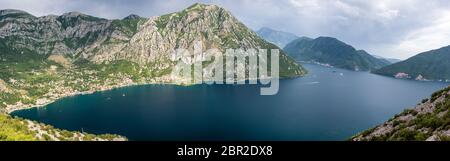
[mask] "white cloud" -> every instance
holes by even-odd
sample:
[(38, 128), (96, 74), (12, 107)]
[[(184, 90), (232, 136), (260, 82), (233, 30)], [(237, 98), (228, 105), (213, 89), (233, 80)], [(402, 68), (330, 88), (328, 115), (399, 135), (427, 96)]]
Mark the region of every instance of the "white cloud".
[(405, 57), (409, 56), (410, 53), (415, 53), (427, 51), (431, 49), (435, 49), (446, 46), (450, 45), (450, 11), (442, 11), (441, 16), (428, 26), (422, 27), (424, 28), (419, 28), (407, 34), (404, 38), (404, 40), (400, 41), (395, 49), (399, 51), (400, 56)]
[(289, 0), (289, 2), (299, 8), (314, 8), (319, 7), (319, 4), (317, 0)]

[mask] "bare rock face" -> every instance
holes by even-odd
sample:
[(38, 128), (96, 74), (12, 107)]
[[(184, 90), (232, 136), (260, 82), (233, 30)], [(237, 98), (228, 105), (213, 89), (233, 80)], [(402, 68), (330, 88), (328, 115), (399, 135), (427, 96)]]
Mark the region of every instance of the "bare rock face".
[(9, 88), (7, 86), (6, 82), (4, 82), (1, 78), (0, 80), (0, 92), (9, 92)]
[(110, 25), (111, 21), (71, 12), (60, 16), (54, 16), (54, 15), (39, 17), (35, 17), (24, 12), (8, 12), (2, 11), (3, 15), (0, 19), (0, 37), (2, 42), (4, 42), (7, 48), (14, 51), (25, 51), (44, 55), (53, 53), (58, 54), (67, 55), (67, 56), (75, 54), (83, 49), (83, 47), (91, 45), (96, 41), (101, 40), (102, 36), (96, 36), (101, 34), (99, 33), (105, 34), (106, 30)]
[[(151, 18), (143, 18), (135, 15), (131, 15), (121, 20), (110, 20), (94, 17), (76, 12), (72, 12), (57, 16), (52, 15), (40, 17), (35, 17), (25, 12), (16, 10), (0, 10), (0, 41), (4, 42), (3, 50), (9, 50), (14, 53), (23, 52), (45, 55), (62, 55), (69, 58), (74, 62), (81, 60), (86, 60), (90, 62), (100, 64), (123, 59), (143, 64), (155, 64), (155, 66), (170, 68), (173, 64), (169, 61), (170, 55), (176, 48), (192, 49), (194, 41), (201, 41), (204, 49), (217, 48), (223, 51), (228, 48), (268, 48), (272, 49), (277, 47), (263, 40), (224, 9), (214, 5), (196, 4), (186, 9), (178, 12)], [(280, 60), (280, 67), (284, 76), (295, 76), (304, 74), (305, 70), (282, 52)]]
[(363, 132), (351, 138), (354, 141), (413, 141), (417, 140), (426, 141), (450, 141), (450, 87), (436, 92), (429, 99), (425, 99), (413, 109), (408, 109), (383, 124)]

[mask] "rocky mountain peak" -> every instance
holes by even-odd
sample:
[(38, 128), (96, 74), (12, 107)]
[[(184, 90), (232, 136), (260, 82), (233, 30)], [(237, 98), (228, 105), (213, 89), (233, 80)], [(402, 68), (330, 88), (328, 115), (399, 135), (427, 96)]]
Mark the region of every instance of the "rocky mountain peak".
[(180, 12), (177, 13), (180, 14), (184, 13), (188, 14), (190, 17), (194, 18), (198, 16), (199, 15), (219, 15), (223, 17), (221, 18), (229, 18), (233, 17), (232, 14), (223, 8), (216, 5), (205, 4), (199, 3), (197, 3), (193, 5)]
[(216, 5), (210, 4), (196, 3), (192, 5), (187, 8), (187, 10), (203, 9), (208, 8), (222, 8)]
[[(159, 33), (164, 36), (173, 34), (183, 41), (180, 42), (184, 44), (180, 46), (189, 46), (190, 42), (185, 40), (191, 40), (194, 36), (198, 39), (209, 40), (210, 45), (215, 46), (223, 46), (224, 44), (237, 47), (239, 46), (246, 47), (258, 47), (253, 40), (264, 41), (256, 35), (253, 31), (249, 29), (227, 11), (224, 9), (215, 5), (208, 5), (197, 3), (181, 11), (160, 16), (154, 19), (155, 25), (158, 29)], [(229, 36), (226, 39), (234, 42), (224, 42), (216, 41), (218, 40), (225, 40), (225, 36)], [(183, 33), (181, 34), (175, 34), (177, 33)], [(216, 40), (213, 39), (216, 36)], [(243, 39), (249, 39), (246, 41)]]
[(131, 14), (126, 17), (122, 19), (124, 20), (130, 20), (142, 18), (141, 16), (135, 14)]
[(68, 12), (66, 13), (65, 13), (61, 16), (64, 17), (73, 17), (84, 16), (88, 16), (84, 14), (79, 12)]
[(96, 17), (88, 15), (78, 12), (67, 12), (69, 13), (65, 13), (60, 16), (59, 17), (60, 20), (77, 20), (94, 21), (103, 21), (101, 20), (105, 21), (106, 19)]

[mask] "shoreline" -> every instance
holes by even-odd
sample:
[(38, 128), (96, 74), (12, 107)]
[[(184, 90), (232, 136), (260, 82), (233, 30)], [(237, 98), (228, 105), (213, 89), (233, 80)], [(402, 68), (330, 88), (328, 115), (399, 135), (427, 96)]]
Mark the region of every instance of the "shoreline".
[[(122, 85), (109, 87), (109, 88), (98, 90), (92, 90), (80, 92), (70, 93), (64, 95), (60, 97), (55, 99), (51, 99), (46, 102), (42, 104), (36, 104), (12, 105), (9, 106), (13, 106), (13, 107), (9, 107), (7, 106), (5, 109), (6, 114), (10, 115), (12, 113), (16, 111), (25, 110), (27, 109), (38, 108), (46, 106), (59, 100), (62, 99), (69, 97), (84, 95), (95, 94), (93, 93), (100, 92), (109, 91), (115, 89), (127, 87), (137, 86), (142, 85), (155, 85), (159, 84), (164, 85), (178, 85), (174, 83), (132, 83), (130, 84)], [(18, 107), (14, 107), (15, 106), (19, 106)]]
[[(204, 84), (206, 83), (189, 83), (191, 84), (185, 83), (177, 83), (173, 82), (155, 81), (157, 82), (131, 83), (127, 84), (115, 85), (98, 90), (90, 90), (81, 92), (77, 92), (64, 94), (59, 97), (55, 99), (46, 99), (45, 103), (39, 104), (23, 104), (9, 105), (4, 109), (6, 114), (11, 115), (11, 113), (22, 110), (26, 110), (28, 109), (44, 107), (59, 100), (64, 98), (82, 95), (86, 95), (93, 94), (97, 92), (102, 92), (127, 87), (139, 86), (152, 85), (167, 85), (186, 86), (190, 86)], [(303, 74), (305, 75), (299, 75), (287, 77), (282, 77), (278, 78), (281, 80), (286, 79), (292, 79), (304, 76), (308, 73)], [(247, 79), (243, 81), (254, 80), (260, 80), (257, 78), (255, 79)], [(236, 82), (242, 82), (237, 80), (234, 84), (236, 84)], [(225, 81), (224, 84), (226, 84)]]

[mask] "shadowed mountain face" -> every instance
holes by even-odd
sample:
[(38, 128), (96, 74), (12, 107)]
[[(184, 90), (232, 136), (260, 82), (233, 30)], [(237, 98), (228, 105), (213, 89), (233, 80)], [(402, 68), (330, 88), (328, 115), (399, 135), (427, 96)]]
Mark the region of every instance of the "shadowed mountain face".
[(289, 43), (294, 40), (298, 39), (299, 37), (294, 34), (286, 32), (274, 30), (266, 27), (263, 27), (257, 31), (257, 34), (269, 42), (273, 43), (279, 47), (282, 48)]
[(395, 76), (399, 77), (399, 73), (403, 73), (403, 78), (420, 79), (435, 80), (439, 80), (443, 81), (450, 80), (450, 46), (442, 48), (421, 53), (408, 59), (404, 61), (393, 64), (382, 68), (378, 70), (374, 71), (374, 73), (389, 76)]
[(377, 69), (390, 64), (388, 61), (381, 60), (374, 57), (363, 50), (357, 50), (353, 47), (338, 40), (334, 38), (328, 37), (320, 37), (315, 39), (309, 39), (301, 38), (293, 41), (287, 45), (284, 49), (288, 54), (298, 61), (313, 62), (327, 65), (339, 68), (347, 69), (357, 71), (367, 71)]

